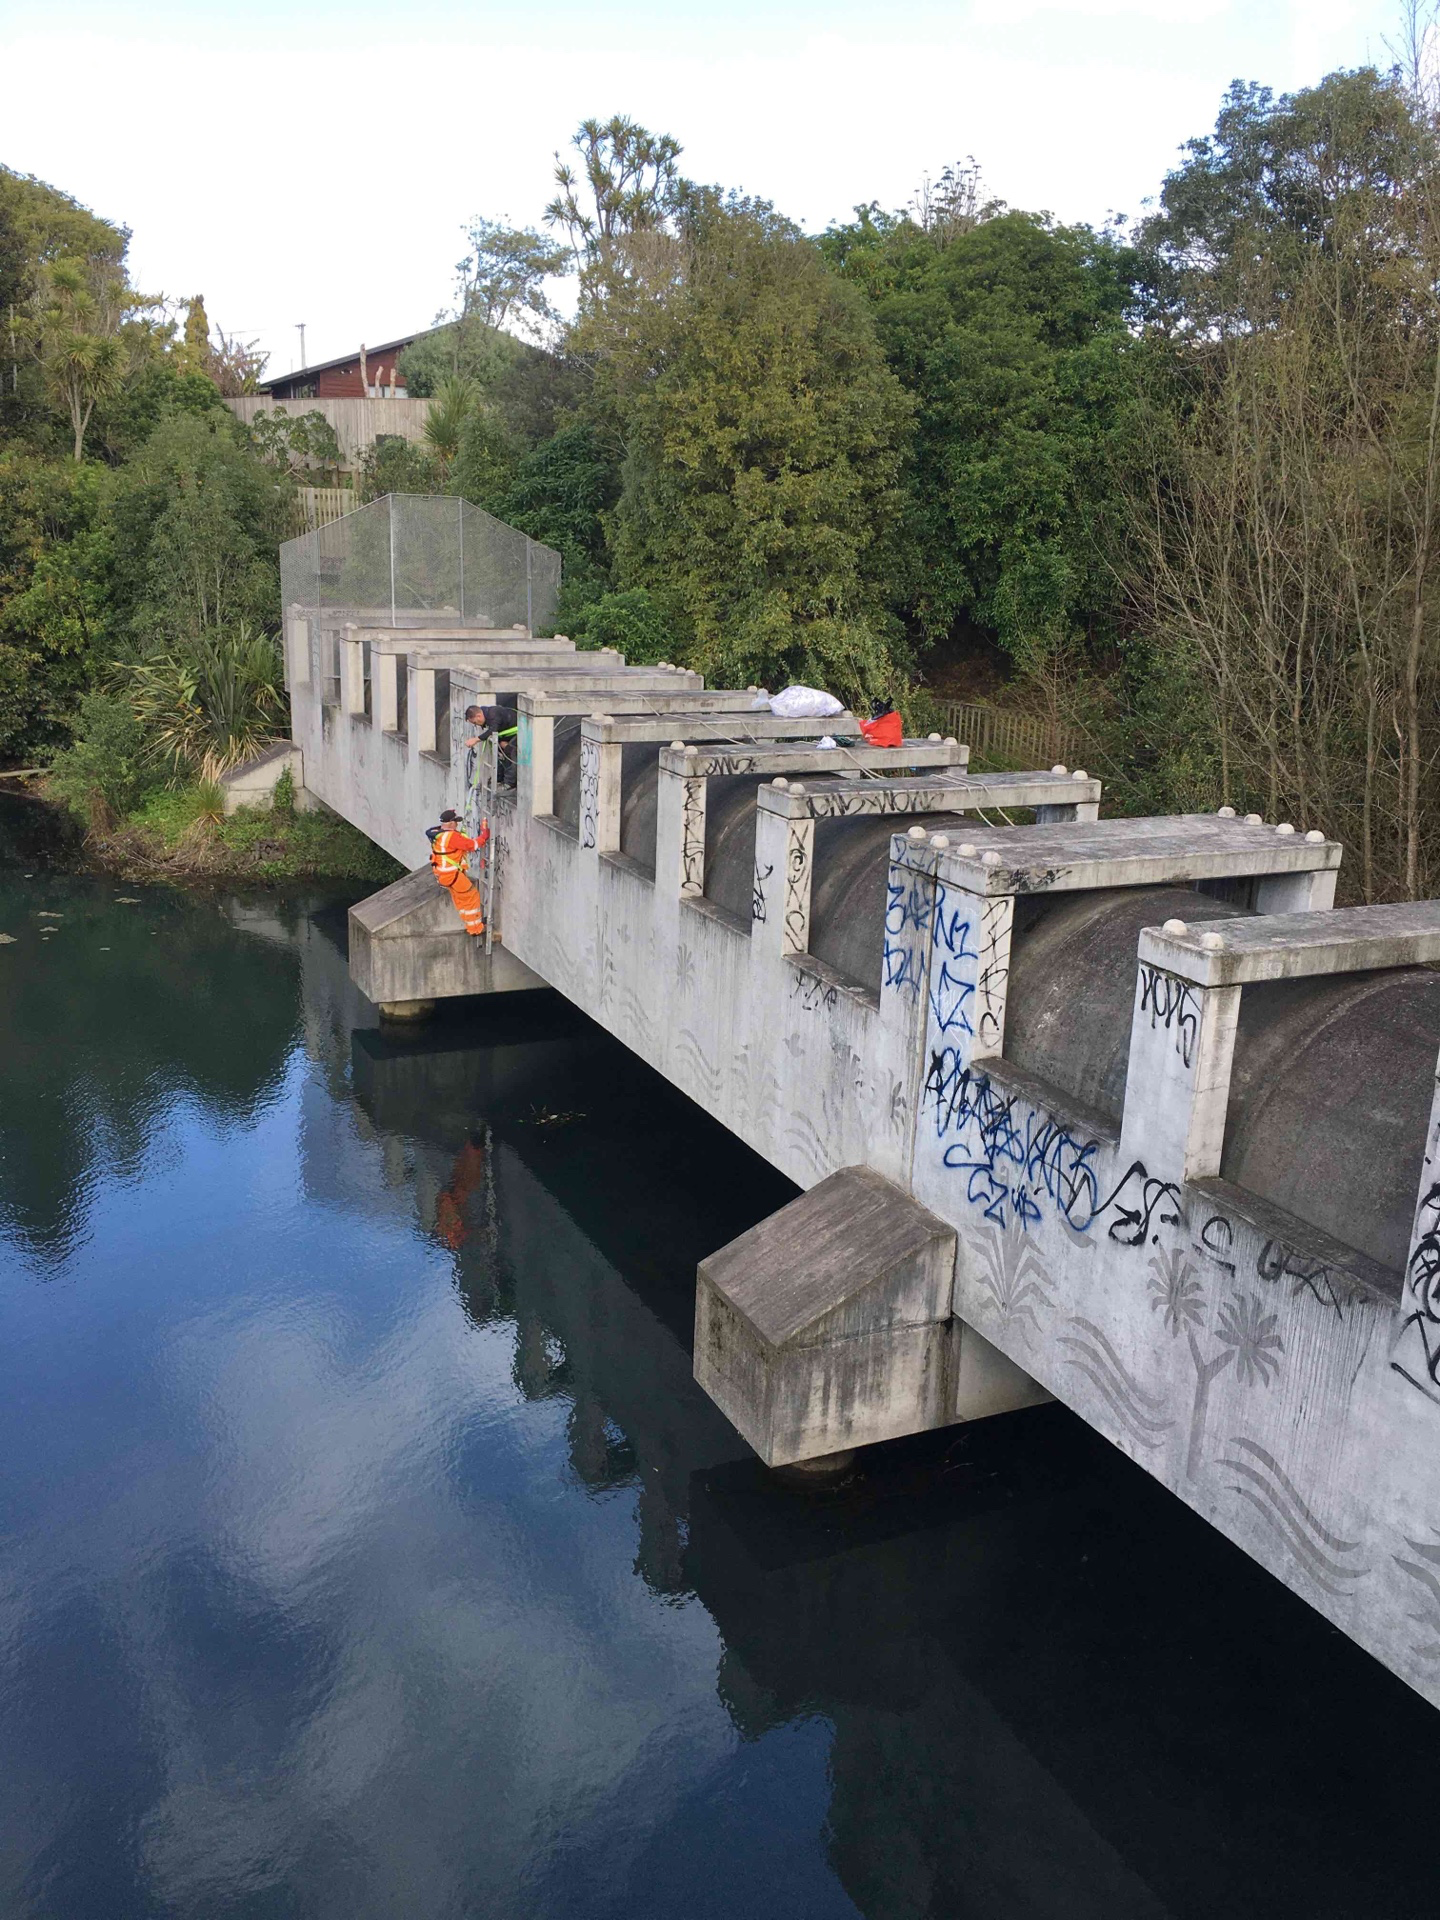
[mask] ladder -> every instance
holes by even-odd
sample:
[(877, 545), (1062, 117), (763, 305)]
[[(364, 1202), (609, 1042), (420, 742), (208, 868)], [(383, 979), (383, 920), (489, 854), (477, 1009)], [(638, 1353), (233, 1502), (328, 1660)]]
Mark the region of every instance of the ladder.
[[(478, 836), (482, 823), (491, 822), (491, 838), (485, 850), (470, 856), (471, 879), (477, 881), (482, 903), (485, 952), (491, 954), (493, 941), (493, 917), (497, 843), (493, 821), (498, 770), (499, 740), (492, 735), (467, 749), (465, 776), (464, 832), (472, 838)], [(479, 864), (478, 874), (473, 866), (477, 860)]]

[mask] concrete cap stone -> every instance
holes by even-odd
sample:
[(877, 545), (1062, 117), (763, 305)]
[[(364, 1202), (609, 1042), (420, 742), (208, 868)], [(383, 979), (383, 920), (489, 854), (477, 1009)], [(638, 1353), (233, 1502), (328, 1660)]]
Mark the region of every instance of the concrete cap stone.
[(1233, 807), (1223, 806), (1218, 811), (1218, 817), (1222, 818), (1231, 819), (1236, 818), (1236, 811)]
[(1063, 764), (1058, 763), (1052, 766), (1051, 771), (1052, 775), (1059, 777), (1067, 776), (1068, 768)]
[(931, 845), (937, 849), (943, 849), (948, 847), (950, 843), (948, 836), (942, 833), (938, 833), (932, 836)]
[(1288, 822), (1283, 822), (1276, 825), (1275, 832), (1279, 835), (1293, 835), (1295, 831), (1293, 824)]
[(1260, 825), (1264, 824), (1263, 817), (1257, 813), (1248, 813), (1245, 817), (1245, 824), (1250, 825)]
[(679, 751), (684, 749), (685, 745), (684, 740), (676, 739), (670, 742), (671, 750)]
[(1166, 933), (1173, 936), (1183, 936), (1188, 933), (1188, 925), (1184, 920), (1177, 918), (1171, 918), (1164, 922), (1162, 930)]
[(943, 744), (950, 746), (957, 746), (960, 744), (956, 736), (945, 736)]
[(941, 735), (937, 732), (931, 732), (926, 737), (928, 743), (941, 743)]
[(992, 850), (986, 852), (981, 856), (982, 864), (989, 866), (997, 866), (1001, 864), (1001, 858), (1000, 854)]
[(1312, 829), (1306, 832), (1305, 838), (1307, 842), (1314, 843), (1319, 843), (1324, 841), (1325, 836), (1321, 830)]
[(1072, 772), (1071, 778), (1077, 781), (1084, 781), (1088, 779), (1088, 775), (1085, 769), (1077, 769)]
[(923, 827), (917, 826), (911, 826), (907, 831), (907, 837), (912, 840), (924, 840), (926, 837), (926, 831)]
[(806, 790), (803, 783), (798, 781), (791, 782), (790, 791), (794, 794), (799, 795), (803, 795)]
[(1225, 945), (1225, 940), (1223, 935), (1215, 931), (1205, 931), (1200, 934), (1199, 941), (1201, 947), (1211, 951), (1221, 950)]

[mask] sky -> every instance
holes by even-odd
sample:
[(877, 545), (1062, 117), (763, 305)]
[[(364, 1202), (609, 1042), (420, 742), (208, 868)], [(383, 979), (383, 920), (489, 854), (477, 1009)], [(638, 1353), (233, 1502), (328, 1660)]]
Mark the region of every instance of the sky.
[(473, 215), (536, 224), (552, 189), (554, 159), (583, 117), (625, 113), (681, 140), (688, 175), (761, 196), (814, 232), (866, 202), (905, 206), (923, 178), (973, 154), (991, 194), (1077, 222), (1142, 212), (1187, 138), (1210, 129), (1223, 91), (1237, 76), (1290, 90), (1341, 66), (1389, 62), (1402, 0), (900, 0), (864, 5), (854, 0), (631, 0), (529, 0), (529, 4), (291, 0), (47, 0), (0, 0), (0, 164), (44, 178), (132, 231), (131, 269), (138, 286), (177, 299), (203, 292), (212, 322), (261, 344), (275, 374), (299, 365), (301, 321), (309, 364), (430, 325), (451, 299), (465, 222)]

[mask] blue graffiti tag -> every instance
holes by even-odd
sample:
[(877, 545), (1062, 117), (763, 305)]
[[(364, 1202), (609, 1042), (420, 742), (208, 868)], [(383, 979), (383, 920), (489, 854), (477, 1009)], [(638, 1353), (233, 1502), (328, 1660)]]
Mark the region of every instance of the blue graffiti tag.
[(1100, 1143), (1072, 1134), (1059, 1119), (998, 1090), (988, 1074), (970, 1069), (960, 1049), (944, 1047), (933, 1051), (924, 1090), (926, 1108), (933, 1113), (936, 1139), (945, 1142), (942, 1166), (966, 1176), (966, 1200), (1003, 1229), (1012, 1219), (1024, 1228), (1040, 1224), (1048, 1206), (1071, 1234), (1088, 1235), (1099, 1222), (1108, 1221), (1108, 1238), (1120, 1245), (1143, 1246), (1154, 1224), (1176, 1225), (1181, 1218), (1179, 1188), (1151, 1177), (1142, 1162), (1134, 1162), (1110, 1191), (1102, 1194), (1096, 1162)]

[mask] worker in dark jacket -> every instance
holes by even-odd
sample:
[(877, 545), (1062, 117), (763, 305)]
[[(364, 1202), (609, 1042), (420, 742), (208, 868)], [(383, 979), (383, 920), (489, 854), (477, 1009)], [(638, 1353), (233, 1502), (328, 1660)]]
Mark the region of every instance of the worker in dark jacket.
[(431, 845), (430, 861), (438, 883), (448, 891), (469, 936), (484, 935), (485, 927), (481, 898), (468, 874), (468, 856), (488, 845), (490, 834), (488, 822), (482, 823), (479, 836), (473, 839), (459, 829), (458, 816), (453, 809), (441, 813), (439, 826), (427, 829), (427, 837)]
[(888, 698), (878, 698), (872, 704), (872, 717), (859, 723), (861, 733), (870, 745), (885, 748), (899, 748), (903, 743), (903, 718)]
[(471, 705), (466, 709), (465, 718), (478, 731), (464, 743), (468, 749), (492, 737), (498, 741), (497, 776), (501, 785), (515, 786), (515, 750), (518, 733), (518, 712), (512, 705)]

